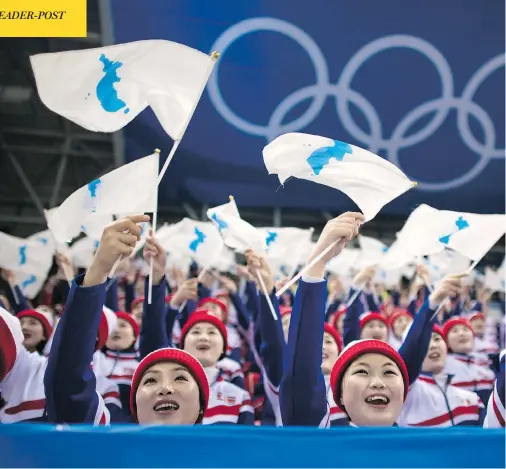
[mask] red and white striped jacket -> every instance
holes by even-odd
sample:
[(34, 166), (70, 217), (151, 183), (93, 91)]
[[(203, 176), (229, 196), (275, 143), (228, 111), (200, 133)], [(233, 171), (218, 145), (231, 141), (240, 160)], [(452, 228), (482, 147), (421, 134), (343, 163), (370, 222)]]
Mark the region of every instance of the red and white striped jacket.
[(477, 394), (450, 384), (447, 376), (443, 376), (436, 381), (432, 376), (421, 375), (410, 387), (407, 398), (402, 408), (401, 414), (397, 422), (400, 427), (430, 427), (473, 426), (480, 425), (479, 418), (479, 410), (485, 406)]
[(500, 356), (500, 369), (498, 377), (494, 386), (494, 389), (487, 406), (487, 413), (483, 427), (486, 428), (505, 428), (505, 401), (506, 397), (505, 394), (505, 357), (506, 351), (503, 350)]

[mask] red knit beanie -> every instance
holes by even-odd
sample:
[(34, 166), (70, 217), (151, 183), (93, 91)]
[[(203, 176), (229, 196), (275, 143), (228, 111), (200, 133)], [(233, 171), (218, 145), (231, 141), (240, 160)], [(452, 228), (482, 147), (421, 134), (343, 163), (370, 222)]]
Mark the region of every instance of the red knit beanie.
[(140, 329), (139, 326), (132, 316), (125, 312), (119, 311), (115, 313), (118, 319), (121, 319), (129, 323), (129, 324), (132, 328), (134, 333), (134, 338), (135, 336), (136, 340), (140, 333)]
[(443, 339), (446, 342), (445, 336), (443, 330), (439, 325), (435, 324), (434, 324), (432, 328), (432, 332), (435, 333), (439, 334)]
[(338, 348), (338, 353), (342, 353), (341, 352), (343, 348), (343, 342), (341, 336), (337, 330), (329, 324), (328, 323), (324, 323), (324, 333), (327, 333), (332, 336), (336, 343)]
[(395, 321), (403, 316), (408, 317), (409, 317), (412, 321), (413, 317), (409, 311), (400, 309), (390, 316), (389, 320), (390, 324), (390, 327), (393, 329)]
[(38, 320), (42, 325), (44, 332), (45, 340), (49, 340), (52, 334), (53, 330), (52, 326), (50, 325), (49, 321), (45, 315), (35, 310), (24, 310), (17, 314), (18, 319), (21, 319), (23, 317), (31, 317)]
[(287, 306), (280, 305), (279, 308), (281, 318), (282, 317), (286, 315), (291, 315), (292, 311), (292, 308)]
[(339, 356), (333, 368), (331, 375), (331, 387), (335, 403), (341, 410), (345, 411), (341, 403), (342, 389), (342, 381), (345, 373), (349, 366), (359, 357), (365, 354), (371, 353), (383, 355), (393, 360), (400, 370), (404, 383), (404, 400), (406, 399), (409, 386), (409, 376), (405, 362), (397, 351), (387, 343), (379, 340), (371, 339), (353, 341), (347, 345)]
[(130, 395), (130, 411), (135, 421), (138, 422), (137, 416), (136, 395), (141, 379), (147, 370), (156, 363), (165, 362), (174, 362), (182, 365), (190, 372), (196, 381), (199, 389), (200, 401), (200, 413), (195, 423), (201, 423), (208, 405), (210, 390), (208, 381), (204, 370), (200, 363), (190, 354), (183, 350), (172, 348), (163, 348), (150, 353), (140, 362), (135, 371), (132, 380)]
[(143, 302), (145, 298), (143, 297), (145, 296), (139, 296), (132, 301), (131, 306), (131, 313), (133, 310), (138, 304)]
[(190, 316), (188, 320), (182, 329), (181, 333), (180, 346), (183, 350), (186, 336), (192, 327), (201, 322), (209, 323), (215, 326), (219, 331), (222, 336), (223, 340), (223, 356), (226, 352), (227, 346), (227, 332), (226, 327), (222, 321), (216, 317), (210, 314), (205, 310), (195, 310)]
[(471, 324), (471, 322), (476, 319), (481, 319), (485, 321), (485, 319), (486, 319), (484, 314), (478, 311), (474, 311), (468, 318), (468, 320)]

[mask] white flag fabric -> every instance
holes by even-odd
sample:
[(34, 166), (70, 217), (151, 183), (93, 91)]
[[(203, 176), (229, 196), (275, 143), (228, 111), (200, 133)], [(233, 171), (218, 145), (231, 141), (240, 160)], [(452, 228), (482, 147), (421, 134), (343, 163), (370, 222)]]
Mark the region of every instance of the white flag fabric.
[(274, 275), (282, 278), (287, 277), (291, 277), (295, 272), (298, 266), (307, 260), (306, 253), (309, 248), (312, 238), (313, 230), (290, 227), (276, 228), (274, 227), (268, 227), (264, 228), (257, 228), (265, 239), (266, 249), (266, 257), (269, 264), (273, 270)]
[(225, 245), (237, 252), (244, 253), (248, 248), (260, 254), (264, 252), (266, 248), (266, 243), (264, 235), (256, 228), (241, 218), (234, 199), (231, 199), (228, 203), (211, 208), (207, 212), (207, 216), (216, 227), (219, 233), (222, 237)]
[(498, 271), (496, 271), (488, 267), (485, 267), (484, 285), (488, 289), (493, 293), (496, 292), (505, 292), (505, 280), (503, 275)]
[(33, 241), (13, 236), (0, 232), (0, 267), (24, 274), (32, 274), (38, 277), (45, 277), (52, 264), (53, 256), (54, 251), (50, 247), (46, 247), (38, 241)]
[(156, 238), (160, 245), (166, 249), (171, 254), (178, 254), (174, 257), (183, 257), (187, 256), (191, 258), (201, 266), (205, 268), (211, 266), (220, 253), (223, 247), (223, 243), (222, 239), (214, 225), (209, 222), (196, 221), (189, 218), (185, 218), (178, 223), (168, 226), (162, 227), (156, 234)]
[(43, 276), (37, 276), (33, 274), (28, 274), (21, 272), (17, 271), (13, 271), (16, 284), (18, 286), (25, 297), (31, 300), (31, 299), (35, 298), (42, 288), (47, 276), (47, 274)]
[(326, 266), (326, 270), (333, 274), (341, 276), (347, 276), (351, 275), (352, 268), (356, 266), (356, 262), (357, 262), (361, 254), (359, 249), (348, 248), (344, 248), (339, 255), (333, 258), (328, 262)]
[(50, 231), (51, 230), (45, 230), (38, 232), (26, 238), (29, 241), (36, 241), (40, 243), (41, 245), (46, 247), (54, 252), (55, 250), (55, 243), (52, 235)]
[(358, 239), (360, 247), (360, 255), (356, 262), (357, 268), (361, 269), (366, 267), (373, 266), (379, 264), (384, 257), (388, 250), (388, 246), (381, 241), (375, 238), (363, 235), (359, 235)]
[(70, 260), (75, 267), (88, 269), (90, 267), (94, 257), (94, 254), (98, 247), (99, 241), (93, 239), (88, 237), (85, 237), (75, 242), (69, 249)]
[(269, 174), (277, 174), (282, 185), (290, 177), (304, 179), (337, 189), (345, 193), (360, 207), (367, 221), (373, 219), (380, 210), (384, 206), (411, 188), (415, 185), (401, 170), (388, 161), (366, 150), (337, 140), (309, 134), (299, 133), (288, 133), (278, 137), (266, 146), (263, 151), (264, 162)]
[(148, 106), (152, 108), (163, 128), (172, 139), (176, 140), (181, 137), (196, 106), (213, 66), (214, 60), (211, 56), (181, 44), (164, 40), (147, 40), (91, 49), (34, 55), (30, 57), (39, 95), (43, 103), (53, 111), (89, 130), (100, 132), (114, 132), (124, 127)]
[(159, 154), (156, 152), (151, 155), (134, 161), (116, 169), (82, 187), (69, 196), (57, 209), (46, 212), (47, 224), (57, 241), (63, 242), (79, 235), (84, 230), (90, 232), (89, 227), (94, 227), (94, 236), (100, 238), (102, 230), (111, 222), (111, 216), (116, 213), (127, 213), (132, 214), (157, 211), (157, 185), (159, 158)]
[(389, 271), (392, 270), (400, 269), (404, 267), (415, 260), (415, 257), (409, 250), (401, 241), (397, 239), (388, 248), (384, 254), (381, 258), (379, 264), (381, 269)]
[(402, 229), (397, 234), (397, 238), (403, 242), (417, 256), (434, 254), (448, 248), (452, 249), (475, 261), (479, 260), (487, 253), (506, 231), (506, 215), (488, 215), (439, 210), (424, 204), (418, 207), (411, 213)]

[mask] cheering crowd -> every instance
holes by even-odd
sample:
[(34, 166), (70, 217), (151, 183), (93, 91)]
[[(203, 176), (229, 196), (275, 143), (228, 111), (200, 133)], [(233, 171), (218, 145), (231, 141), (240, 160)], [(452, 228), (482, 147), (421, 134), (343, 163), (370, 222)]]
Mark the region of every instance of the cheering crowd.
[[(243, 263), (225, 272), (192, 264), (187, 272), (167, 265), (167, 253), (151, 232), (140, 255), (154, 267), (151, 280), (129, 257), (142, 236), (140, 224), (150, 220), (146, 214), (117, 219), (105, 229), (88, 270), (80, 274), (61, 253), (56, 255), (57, 273), (49, 278), (33, 302), (27, 301), (9, 269), (1, 269), (6, 287), (0, 294), (0, 423), (26, 422), (163, 425), (221, 424), (329, 427), (333, 426), (432, 427), (471, 426), (504, 427), (505, 377), (504, 336), (504, 300), (501, 319), (490, 312), (491, 292), (477, 281), (467, 283), (465, 273), (452, 273), (433, 285), (426, 265), (419, 263), (412, 278), (393, 289), (378, 281), (373, 264), (353, 271), (348, 289), (340, 276), (328, 272), (327, 267), (359, 233), (364, 217), (361, 213), (347, 212), (327, 223), (307, 260), (308, 268), (295, 286), (276, 296), (286, 280), (275, 277), (264, 253), (246, 250)], [(108, 278), (119, 256), (124, 258), (114, 278)]]

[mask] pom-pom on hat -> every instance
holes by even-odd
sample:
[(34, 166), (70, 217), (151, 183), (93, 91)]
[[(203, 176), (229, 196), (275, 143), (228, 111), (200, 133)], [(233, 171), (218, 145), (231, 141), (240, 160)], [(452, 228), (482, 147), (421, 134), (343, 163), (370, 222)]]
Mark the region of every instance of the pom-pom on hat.
[(116, 330), (117, 326), (117, 317), (115, 313), (104, 305), (99, 325), (99, 329), (97, 335), (97, 340), (96, 349), (98, 350), (105, 346), (107, 340), (110, 334), (111, 334)]
[(337, 330), (329, 324), (325, 322), (324, 327), (324, 333), (327, 333), (332, 336), (336, 343), (338, 348), (338, 351), (340, 354), (343, 348), (343, 342), (341, 336)]
[(53, 329), (47, 317), (42, 313), (38, 311), (34, 310), (23, 310), (17, 315), (18, 319), (25, 317), (30, 317), (35, 319), (39, 321), (42, 325), (44, 332), (45, 340), (49, 340), (53, 331)]
[(135, 319), (129, 314), (125, 312), (119, 311), (115, 313), (118, 319), (121, 319), (127, 322), (132, 328), (136, 339), (139, 336), (140, 330), (139, 326), (135, 320)]
[(365, 314), (361, 316), (360, 321), (360, 329), (361, 329), (369, 322), (373, 320), (377, 320), (383, 322), (388, 328), (388, 321), (384, 316), (377, 312), (371, 312)]
[(208, 404), (210, 391), (209, 384), (204, 369), (197, 359), (187, 352), (183, 350), (172, 348), (163, 348), (150, 353), (140, 362), (135, 371), (132, 380), (130, 395), (130, 409), (135, 421), (137, 422), (136, 394), (141, 380), (146, 371), (152, 366), (158, 363), (165, 362), (172, 362), (177, 363), (187, 368), (196, 381), (199, 389), (200, 403), (200, 413), (195, 423), (201, 423)]
[(7, 377), (14, 366), (18, 355), (23, 348), (23, 342), (24, 338), (18, 318), (0, 306), (0, 384)]
[(192, 327), (201, 322), (209, 323), (215, 326), (218, 330), (222, 336), (223, 340), (223, 356), (225, 355), (227, 347), (227, 332), (226, 327), (222, 321), (216, 317), (208, 313), (207, 310), (195, 310), (190, 316), (188, 320), (184, 326), (181, 332), (181, 336), (180, 345), (183, 350), (186, 336)]
[(397, 351), (387, 343), (379, 340), (371, 339), (360, 340), (354, 341), (347, 345), (339, 356), (332, 370), (331, 377), (331, 387), (336, 405), (345, 412), (341, 402), (342, 390), (342, 381), (345, 373), (349, 366), (359, 357), (365, 354), (371, 353), (384, 355), (394, 361), (401, 373), (404, 383), (404, 400), (406, 399), (409, 386), (409, 376), (405, 362)]

